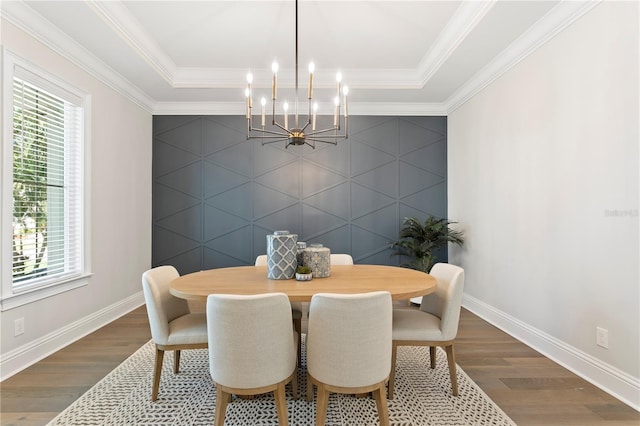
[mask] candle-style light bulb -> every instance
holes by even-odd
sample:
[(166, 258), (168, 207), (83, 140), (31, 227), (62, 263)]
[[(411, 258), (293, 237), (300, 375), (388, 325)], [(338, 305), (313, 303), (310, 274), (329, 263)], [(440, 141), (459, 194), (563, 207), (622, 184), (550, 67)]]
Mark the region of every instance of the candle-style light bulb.
[(342, 76), (341, 72), (337, 72), (336, 76), (337, 88), (337, 92), (338, 106), (339, 104), (339, 98), (341, 90), (341, 86)]
[(248, 93), (247, 95), (249, 108), (252, 108), (252, 94), (251, 87), (253, 79), (253, 76), (251, 72), (248, 72), (246, 77), (247, 81), (247, 89)]
[(277, 81), (278, 63), (274, 60), (272, 64), (273, 79), (272, 84), (272, 99), (275, 100), (277, 99)]
[(287, 102), (285, 101), (283, 105), (284, 115), (284, 126), (287, 130), (288, 128), (288, 110), (289, 106)]
[(312, 131), (315, 131), (316, 129), (316, 120), (317, 116), (318, 104), (316, 101), (313, 105), (313, 110), (312, 127)]
[(344, 98), (343, 102), (344, 106), (344, 116), (345, 118), (348, 117), (348, 105), (347, 98), (349, 91), (349, 90), (348, 86), (344, 85), (342, 91), (343, 89), (343, 94)]
[(245, 89), (246, 103), (246, 118), (249, 119), (251, 114), (250, 109), (250, 91), (248, 87)]
[(308, 68), (309, 72), (309, 76), (308, 95), (308, 99), (311, 100), (312, 98), (312, 94), (313, 88), (312, 90), (313, 82), (313, 74), (315, 70), (315, 66), (313, 62), (310, 62)]
[(337, 95), (334, 100), (335, 107), (334, 112), (334, 127), (337, 127), (338, 123), (338, 116), (339, 102), (339, 98)]
[(266, 99), (267, 98), (263, 97), (261, 99), (261, 124), (263, 128), (265, 125), (265, 113)]

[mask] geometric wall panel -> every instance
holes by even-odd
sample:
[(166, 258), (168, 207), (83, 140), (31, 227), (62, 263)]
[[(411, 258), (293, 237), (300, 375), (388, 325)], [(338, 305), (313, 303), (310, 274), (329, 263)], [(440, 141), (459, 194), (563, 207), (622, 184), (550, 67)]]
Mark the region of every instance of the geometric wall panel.
[(312, 238), (317, 235), (321, 235), (339, 227), (345, 225), (345, 219), (335, 216), (315, 208), (304, 204), (302, 210), (303, 222), (302, 233), (310, 238)]
[(446, 177), (446, 163), (443, 163), (439, 160), (444, 157), (446, 158), (446, 142), (440, 139), (430, 145), (426, 146), (402, 156), (401, 159), (402, 161), (444, 177)]
[(396, 197), (398, 188), (398, 166), (394, 160), (393, 162), (385, 164), (354, 177), (354, 181), (368, 188), (373, 189), (391, 197)]
[(311, 206), (336, 216), (345, 220), (348, 220), (350, 216), (350, 199), (351, 195), (348, 182), (343, 182), (338, 185), (313, 195), (308, 196), (304, 198), (304, 204)]
[(446, 180), (446, 178), (425, 170), (402, 162), (399, 162), (399, 181), (400, 197), (407, 197), (419, 192), (429, 187), (433, 186)]
[(231, 190), (223, 192), (215, 196), (205, 199), (206, 204), (239, 217), (248, 221), (252, 220), (252, 184), (249, 182)]
[(350, 139), (334, 145), (319, 145), (315, 150), (305, 146), (285, 149), (283, 144), (261, 145), (259, 141), (245, 140), (246, 124), (242, 116), (153, 116), (153, 236), (152, 265), (172, 264), (183, 274), (203, 269), (252, 264), (256, 256), (266, 252), (266, 235), (276, 230), (288, 230), (299, 235), (299, 240), (309, 243), (322, 243), (336, 253), (351, 253), (356, 263), (399, 264), (400, 259), (392, 255), (388, 244), (396, 239), (404, 216), (414, 216), (422, 220), (430, 213), (443, 218), (447, 215), (446, 172), (446, 117), (406, 117), (352, 116), (350, 122)]

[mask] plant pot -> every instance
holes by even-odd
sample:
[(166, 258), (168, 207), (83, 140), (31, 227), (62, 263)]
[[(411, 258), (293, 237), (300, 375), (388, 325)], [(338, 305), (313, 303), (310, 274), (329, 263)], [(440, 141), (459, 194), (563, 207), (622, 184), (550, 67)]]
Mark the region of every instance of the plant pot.
[(296, 273), (295, 276), (296, 280), (299, 281), (309, 281), (312, 279), (313, 275), (312, 273), (303, 274), (299, 273)]

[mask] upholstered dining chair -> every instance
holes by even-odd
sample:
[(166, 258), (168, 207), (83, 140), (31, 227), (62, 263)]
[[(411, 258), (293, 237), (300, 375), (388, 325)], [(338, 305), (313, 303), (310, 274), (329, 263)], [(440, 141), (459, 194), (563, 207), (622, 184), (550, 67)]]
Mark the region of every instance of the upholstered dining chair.
[(156, 401), (158, 397), (161, 374), (165, 351), (174, 351), (174, 374), (179, 373), (180, 355), (181, 350), (207, 348), (208, 344), (206, 318), (204, 313), (191, 313), (187, 301), (176, 297), (170, 294), (169, 289), (171, 280), (179, 277), (178, 271), (172, 266), (167, 265), (157, 267), (144, 272), (142, 276), (142, 284), (151, 331), (152, 337), (156, 347), (156, 360), (155, 364), (151, 400)]
[(287, 383), (292, 382), (293, 397), (297, 399), (297, 385), (296, 348), (299, 337), (293, 330), (290, 305), (287, 295), (283, 293), (272, 293), (255, 295), (231, 295), (213, 294), (208, 296), (206, 308), (209, 341), (216, 343), (209, 346), (209, 364), (211, 377), (216, 386), (215, 426), (223, 426), (227, 405), (231, 398), (231, 394), (246, 395), (254, 395), (273, 391), (280, 425), (288, 425), (285, 389)]
[(392, 299), (388, 291), (355, 294), (337, 294), (319, 293), (313, 296), (310, 304), (307, 340), (307, 400), (311, 401), (314, 385), (318, 387), (316, 407), (316, 425), (324, 425), (327, 411), (330, 392), (353, 394), (373, 392), (381, 425), (389, 425), (389, 419), (385, 385), (389, 377), (391, 362)]
[[(292, 318), (295, 330), (300, 337), (302, 333), (302, 317), (304, 316), (302, 302), (290, 302), (292, 314)], [(267, 255), (260, 255), (256, 257), (255, 266), (267, 266)], [(299, 340), (297, 352), (298, 366), (300, 366), (301, 358), (301, 340)]]
[(354, 264), (352, 256), (348, 254), (332, 254), (334, 253), (330, 254), (330, 261), (331, 265), (352, 265)]
[(437, 291), (423, 297), (420, 309), (396, 308), (393, 312), (393, 339), (391, 372), (388, 387), (389, 399), (393, 399), (397, 350), (398, 346), (430, 346), (430, 368), (436, 368), (436, 349), (439, 345), (446, 350), (453, 396), (458, 396), (458, 389), (456, 375), (456, 365), (454, 351), (454, 343), (458, 330), (464, 282), (464, 268), (445, 263), (436, 263), (429, 273), (437, 279)]

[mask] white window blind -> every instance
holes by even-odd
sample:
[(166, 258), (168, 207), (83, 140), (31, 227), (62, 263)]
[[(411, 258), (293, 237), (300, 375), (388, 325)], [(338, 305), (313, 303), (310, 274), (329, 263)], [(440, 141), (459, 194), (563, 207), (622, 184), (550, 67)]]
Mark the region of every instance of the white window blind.
[(83, 172), (82, 161), (83, 115), (82, 107), (47, 91), (42, 85), (14, 76), (13, 89), (13, 209), (12, 277), (14, 293), (51, 284), (83, 274), (83, 196)]

